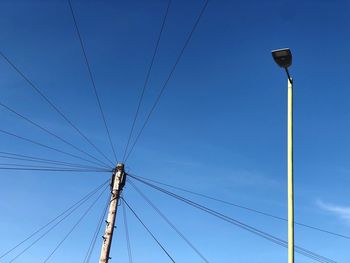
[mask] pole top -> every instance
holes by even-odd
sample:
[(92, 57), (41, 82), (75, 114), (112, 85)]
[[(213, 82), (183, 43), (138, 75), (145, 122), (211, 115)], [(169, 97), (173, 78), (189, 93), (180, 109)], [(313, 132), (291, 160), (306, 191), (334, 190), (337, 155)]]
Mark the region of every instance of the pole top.
[(115, 171), (124, 171), (124, 163), (119, 163), (117, 164), (115, 169), (117, 170)]

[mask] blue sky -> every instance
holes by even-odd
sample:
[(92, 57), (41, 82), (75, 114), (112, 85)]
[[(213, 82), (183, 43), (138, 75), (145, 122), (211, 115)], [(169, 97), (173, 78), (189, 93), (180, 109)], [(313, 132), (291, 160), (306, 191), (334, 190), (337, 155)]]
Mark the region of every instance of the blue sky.
[[(350, 234), (350, 203), (347, 197), (349, 182), (350, 115), (348, 77), (350, 22), (349, 18), (350, 4), (346, 1), (220, 1), (211, 1), (157, 107), (126, 165), (130, 173), (186, 188), (283, 217), (287, 216), (286, 196), (287, 82), (284, 72), (273, 63), (270, 50), (289, 46), (293, 53), (293, 64), (290, 70), (294, 80), (295, 196), (295, 215), (297, 221), (344, 234)], [(66, 1), (0, 1), (0, 50), (7, 56), (109, 157), (113, 157)], [(134, 0), (130, 1), (72, 1), (107, 121), (118, 157), (122, 156), (167, 2)], [(109, 178), (109, 173), (3, 171), (0, 175), (0, 247), (2, 252), (12, 246), (65, 209), (91, 190)], [(139, 185), (147, 195), (197, 247), (212, 262), (286, 262), (287, 250), (226, 223), (211, 217)], [(173, 0), (136, 127), (138, 131), (161, 88), (204, 2), (200, 0)], [(97, 157), (102, 158), (4, 61), (0, 59), (1, 102), (7, 105)], [(203, 262), (162, 220), (128, 184), (125, 190), (125, 197), (178, 262)], [(51, 262), (82, 262), (105, 201), (106, 194), (82, 223), (51, 259)], [(349, 257), (348, 240), (296, 227), (296, 244), (342, 263)], [(281, 238), (287, 239), (287, 223), (181, 193), (235, 218)], [(168, 262), (166, 257), (135, 219), (127, 213), (134, 262)], [(1, 108), (1, 128), (77, 155), (78, 152)], [(50, 252), (84, 211), (80, 211), (17, 260), (24, 263), (41, 262)], [(0, 150), (69, 162), (84, 163), (61, 154), (0, 134)], [(128, 262), (123, 221), (120, 213), (111, 256), (121, 262)], [(99, 238), (92, 260), (96, 261), (100, 250)], [(312, 262), (307, 258), (297, 255), (297, 262)], [(8, 262), (16, 252), (0, 261)], [(1, 163), (16, 163), (2, 158)]]

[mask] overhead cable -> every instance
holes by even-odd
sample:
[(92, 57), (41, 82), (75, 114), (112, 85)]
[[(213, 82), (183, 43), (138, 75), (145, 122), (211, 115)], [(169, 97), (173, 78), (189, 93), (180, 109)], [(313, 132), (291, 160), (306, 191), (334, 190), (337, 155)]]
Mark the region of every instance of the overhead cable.
[[(252, 212), (259, 214), (279, 220), (284, 221), (288, 221), (288, 219), (262, 211), (252, 208), (239, 204), (228, 201), (223, 200), (215, 197), (192, 191), (192, 190), (187, 189), (160, 182), (156, 180), (150, 179), (144, 177), (133, 175), (129, 175), (132, 176), (161, 185), (194, 195), (201, 197), (218, 202), (228, 205), (232, 206)], [(328, 234), (346, 239), (350, 240), (350, 236), (338, 233), (318, 227), (303, 223), (294, 221), (296, 222), (293, 222), (297, 225), (311, 229)]]
[(138, 103), (134, 118), (132, 124), (128, 138), (123, 157), (123, 161), (124, 163), (125, 159), (130, 142), (134, 129), (139, 112), (143, 99), (145, 91), (149, 81), (150, 76), (153, 66), (158, 49), (161, 38), (166, 22), (170, 7), (172, 1), (168, 0), (168, 3), (166, 9), (165, 15), (164, 15), (161, 27), (156, 43), (153, 53), (151, 61), (149, 66), (141, 93)]
[(0, 170), (6, 170), (27, 171), (53, 171), (60, 172), (58, 171), (65, 172), (63, 171), (70, 172), (112, 172), (112, 170), (108, 169), (97, 168), (93, 169), (89, 169), (85, 168), (86, 169), (70, 168), (51, 167), (49, 166), (38, 166), (25, 164), (25, 165), (10, 163), (0, 163)]
[(83, 41), (80, 32), (76, 19), (72, 5), (70, 0), (68, 0), (69, 5), (74, 24), (83, 54), (88, 71), (89, 75), (93, 88), (96, 99), (97, 100), (100, 111), (104, 124), (106, 130), (110, 145), (112, 149), (115, 159), (116, 162), (118, 162), (117, 156), (111, 138), (104, 113), (102, 109), (102, 107), (99, 96), (97, 92), (97, 91), (94, 79), (90, 65), (85, 49)]
[(104, 187), (108, 187), (108, 184), (110, 180), (105, 181), (105, 182), (89, 193), (77, 202), (64, 211), (44, 225), (37, 230), (35, 231), (26, 238), (4, 253), (0, 256), (0, 259), (4, 257), (14, 250), (33, 237), (38, 234), (49, 226), (55, 222), (57, 222), (53, 225), (42, 234), (36, 239), (17, 254), (10, 262), (14, 261), (29, 249), (42, 239), (75, 211), (85, 203), (94, 195)]
[(62, 169), (54, 168), (50, 169), (32, 168), (27, 168), (9, 167), (0, 167), (0, 170), (5, 170), (22, 171), (32, 171), (49, 172), (109, 172), (111, 171), (95, 170), (88, 170), (70, 169)]
[(134, 148), (140, 137), (150, 118), (161, 98), (172, 76), (184, 53), (184, 52), (188, 45), (206, 9), (208, 4), (209, 0), (206, 0), (201, 10), (199, 15), (196, 20), (184, 44), (174, 64), (159, 93), (147, 117), (135, 139), (130, 150), (125, 159), (125, 163), (127, 161)]
[(0, 51), (0, 55), (17, 73), (35, 90), (55, 111), (82, 137), (97, 151), (106, 159), (110, 161), (106, 156), (89, 138), (75, 125), (68, 118), (41, 90), (23, 73), (4, 53)]
[(89, 263), (91, 258), (91, 256), (95, 247), (98, 235), (99, 234), (103, 223), (110, 203), (110, 196), (108, 196), (106, 204), (103, 209), (101, 216), (99, 220), (96, 228), (92, 239), (89, 245), (88, 251), (87, 252), (83, 261), (83, 263)]
[(48, 164), (61, 167), (77, 168), (94, 169), (101, 169), (101, 167), (97, 167), (79, 164), (72, 163), (66, 162), (57, 161), (48, 159), (41, 158), (37, 158), (19, 157), (15, 157), (15, 155), (11, 156), (13, 155), (0, 155), (0, 158), (14, 160), (18, 160), (31, 163)]
[(63, 238), (50, 253), (43, 262), (45, 263), (49, 261), (49, 260), (53, 255), (59, 248), (67, 239), (70, 235), (75, 229), (82, 221), (93, 207), (101, 197), (106, 190), (107, 188), (106, 186), (105, 188), (96, 198), (90, 205), (77, 221), (67, 233)]
[(87, 162), (92, 163), (99, 165), (101, 165), (100, 164), (93, 161), (67, 152), (41, 143), (28, 138), (26, 138), (24, 137), (11, 132), (0, 129), (0, 133), (6, 134), (6, 135), (14, 137), (18, 139), (26, 141), (41, 147), (49, 149), (60, 153), (66, 155), (70, 156), (74, 158), (82, 160)]
[(175, 263), (175, 262), (173, 258), (164, 247), (158, 240), (145, 224), (143, 222), (141, 219), (131, 207), (122, 196), (121, 199), (126, 205), (136, 218), (142, 225), (155, 241), (158, 245), (164, 252), (173, 263)]
[(21, 114), (16, 111), (8, 106), (0, 102), (0, 106), (1, 106), (10, 112), (11, 112), (20, 118), (26, 121), (32, 125), (40, 129), (46, 133), (56, 138), (67, 145), (68, 145), (78, 151), (101, 163), (104, 166), (109, 167), (109, 165), (85, 151), (76, 146), (53, 132), (42, 126), (38, 124)]
[(133, 260), (131, 246), (130, 241), (129, 230), (127, 221), (127, 217), (126, 213), (125, 204), (126, 203), (122, 202), (123, 216), (124, 225), (126, 238), (128, 254), (129, 263), (133, 263)]
[(101, 168), (97, 167), (85, 168), (79, 167), (64, 167), (57, 165), (53, 165), (49, 166), (45, 165), (35, 165), (27, 164), (9, 163), (0, 163), (0, 167), (9, 168), (11, 167), (15, 168), (19, 167), (26, 168), (48, 169), (58, 169), (77, 170), (82, 170), (101, 171), (112, 171), (112, 169)]
[[(274, 243), (284, 247), (288, 247), (288, 243), (285, 241), (272, 235), (258, 229), (226, 215), (204, 206), (185, 198), (171, 192), (149, 183), (143, 180), (132, 177), (136, 180), (152, 188), (164, 193), (196, 208), (234, 225), (239, 227), (261, 237)], [(336, 261), (315, 253), (309, 250), (303, 248), (299, 246), (295, 246), (295, 251), (298, 253), (315, 260), (316, 261), (320, 262), (335, 263)]]
[(18, 243), (10, 249), (0, 255), (0, 259), (4, 257), (10, 253), (25, 242), (31, 238), (44, 229), (59, 218), (66, 214), (67, 213), (82, 202), (88, 199), (97, 192), (104, 186), (109, 183), (110, 180), (108, 179), (103, 183), (83, 197), (71, 206), (65, 210), (57, 216), (35, 231), (28, 236), (20, 242)]
[(145, 194), (141, 192), (141, 191), (133, 182), (129, 180), (130, 185), (138, 192), (141, 196), (163, 219), (180, 237), (181, 238), (188, 244), (191, 248), (204, 262), (209, 263), (208, 259), (204, 257), (204, 256), (184, 234), (164, 215), (164, 213), (160, 211), (160, 209), (156, 207), (152, 201), (148, 198), (147, 198)]

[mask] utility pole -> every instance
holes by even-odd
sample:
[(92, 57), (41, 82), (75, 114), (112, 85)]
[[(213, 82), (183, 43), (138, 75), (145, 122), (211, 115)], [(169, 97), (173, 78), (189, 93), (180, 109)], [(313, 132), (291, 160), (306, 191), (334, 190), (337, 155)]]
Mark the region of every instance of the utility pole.
[(113, 171), (111, 182), (111, 196), (109, 209), (108, 216), (106, 222), (106, 227), (105, 232), (103, 236), (103, 242), (100, 256), (99, 263), (108, 263), (109, 259), (111, 259), (109, 255), (114, 231), (118, 204), (120, 195), (122, 191), (125, 184), (126, 178), (126, 174), (124, 170), (124, 164), (118, 163), (116, 167)]

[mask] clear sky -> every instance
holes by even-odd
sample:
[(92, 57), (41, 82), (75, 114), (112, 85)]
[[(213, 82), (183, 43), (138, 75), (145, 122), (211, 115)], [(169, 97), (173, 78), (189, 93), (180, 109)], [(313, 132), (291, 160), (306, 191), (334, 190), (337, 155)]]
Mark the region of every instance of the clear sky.
[[(279, 216), (287, 218), (287, 80), (284, 72), (274, 64), (270, 51), (277, 48), (290, 47), (293, 54), (293, 64), (290, 70), (294, 80), (295, 198), (296, 221), (350, 236), (350, 202), (348, 196), (350, 179), (350, 124), (348, 72), (350, 57), (350, 1), (254, 1), (210, 1), (202, 18), (156, 109), (126, 164), (129, 173), (185, 188)], [(76, 33), (67, 1), (4, 1), (0, 3), (0, 50), (89, 138), (112, 160), (113, 156)], [(95, 1), (73, 1), (72, 2), (118, 159), (122, 158), (130, 129), (167, 3), (167, 0)], [(0, 170), (0, 254), (9, 249), (110, 177), (111, 172), (49, 172)], [(252, 234), (138, 184), (140, 188), (184, 234), (210, 262), (274, 263), (287, 261), (287, 250)], [(203, 4), (203, 0), (173, 0), (135, 129), (139, 130), (180, 51)], [(99, 159), (104, 158), (82, 139), (1, 57), (0, 62), (0, 101)], [(126, 199), (177, 262), (203, 262), (147, 204), (130, 185), (126, 185), (124, 193)], [(50, 262), (82, 263), (107, 197), (107, 192), (51, 258)], [(348, 262), (350, 241), (297, 226), (295, 236), (296, 244), (339, 262)], [(284, 222), (180, 192), (179, 193), (280, 238), (287, 240), (287, 226)], [(20, 135), (85, 158), (83, 154), (0, 107), (1, 129)], [(169, 262), (167, 258), (129, 211), (127, 215), (134, 262)], [(87, 208), (88, 204), (80, 209), (14, 262), (23, 263), (42, 263)], [(0, 133), (0, 151), (89, 165), (83, 161)], [(111, 254), (113, 262), (128, 262), (123, 218), (121, 208)], [(41, 165), (18, 160), (11, 160), (1, 157), (1, 164)], [(102, 240), (100, 232), (91, 262), (97, 262)], [(7, 263), (20, 252), (19, 248), (0, 260)], [(297, 263), (314, 262), (304, 256), (296, 255)]]

